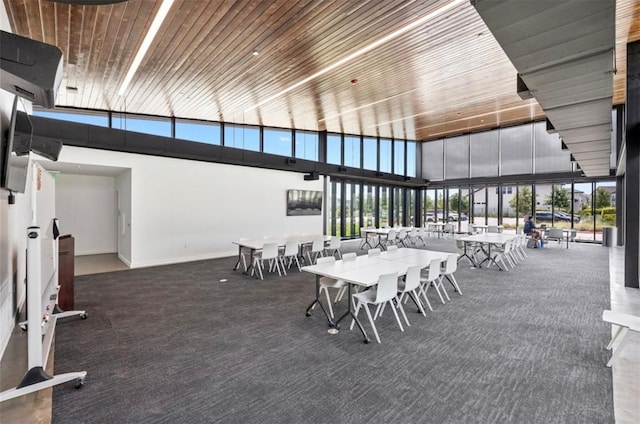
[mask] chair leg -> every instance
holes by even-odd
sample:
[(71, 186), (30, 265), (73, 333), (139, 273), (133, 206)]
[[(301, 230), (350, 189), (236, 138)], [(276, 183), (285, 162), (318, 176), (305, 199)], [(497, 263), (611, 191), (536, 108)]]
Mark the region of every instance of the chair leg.
[(368, 306), (367, 305), (363, 305), (369, 320), (371, 326), (375, 336), (378, 343), (381, 343), (380, 340), (375, 324)]
[(333, 320), (334, 316), (331, 303), (332, 303), (330, 297), (329, 292), (327, 287), (321, 287), (320, 291), (321, 290), (324, 290), (325, 292), (326, 297), (329, 310), (331, 318), (332, 318)]
[[(354, 316), (357, 317), (359, 311), (362, 304), (363, 303), (359, 302), (355, 305), (354, 310)], [(350, 331), (351, 329), (352, 331), (355, 324), (355, 320), (353, 319), (352, 319), (350, 327)], [(355, 303), (355, 298), (353, 300)]]
[[(436, 290), (437, 293), (440, 298), (442, 303), (445, 304), (444, 298), (443, 298), (436, 282), (436, 280), (434, 280), (431, 284)], [(426, 298), (426, 292), (429, 286), (427, 285), (424, 292)]]
[(450, 282), (456, 291), (461, 295), (462, 295), (461, 289), (460, 288), (453, 274), (447, 274), (446, 277)]
[(416, 305), (419, 309), (422, 314), (426, 317), (426, 313), (423, 306), (422, 307), (422, 303), (418, 297), (418, 293), (417, 295), (415, 288), (414, 290), (408, 293), (408, 294), (412, 299)]
[[(402, 332), (404, 332), (404, 330), (403, 328), (395, 307), (394, 307), (392, 303), (391, 306), (392, 312), (393, 312), (397, 322)], [(393, 302), (393, 300), (389, 301), (392, 302)]]
[(447, 300), (447, 301), (451, 301), (450, 296), (449, 298), (448, 293), (445, 288), (442, 279), (443, 281), (443, 277), (441, 275), (437, 283), (434, 283), (440, 287), (438, 288), (441, 288)]
[(396, 306), (401, 312), (405, 320), (407, 326), (410, 326), (410, 324), (407, 317), (405, 312), (403, 308), (399, 298), (397, 296), (396, 298)]
[(607, 367), (611, 367), (621, 351), (622, 351), (622, 348), (625, 344), (628, 339), (629, 338), (624, 336), (626, 336), (628, 331), (628, 327), (623, 327), (623, 330), (620, 337), (620, 341), (617, 345), (613, 351), (613, 353), (610, 359), (606, 365)]

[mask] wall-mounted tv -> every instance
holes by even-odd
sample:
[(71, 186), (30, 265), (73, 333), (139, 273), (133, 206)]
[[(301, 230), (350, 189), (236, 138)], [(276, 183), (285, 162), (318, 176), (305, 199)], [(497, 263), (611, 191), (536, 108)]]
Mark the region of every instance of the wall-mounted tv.
[(13, 192), (18, 192), (23, 193), (26, 188), (27, 175), (29, 163), (30, 151), (30, 142), (29, 138), (23, 140), (19, 143), (15, 142), (16, 133), (17, 105), (18, 98), (17, 95), (14, 99), (9, 125), (6, 131), (2, 131), (2, 143), (0, 147), (0, 187), (4, 188)]
[(321, 215), (322, 209), (323, 191), (299, 190), (287, 190), (287, 216), (296, 216)]

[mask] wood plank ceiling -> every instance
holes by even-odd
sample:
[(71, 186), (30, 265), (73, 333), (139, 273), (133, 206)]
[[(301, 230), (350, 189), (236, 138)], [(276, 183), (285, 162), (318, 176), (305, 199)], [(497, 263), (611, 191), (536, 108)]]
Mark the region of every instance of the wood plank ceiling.
[[(340, 1), (336, 0), (274, 1), (238, 0), (212, 1), (176, 0), (123, 97), (117, 95), (127, 71), (162, 1), (158, 0), (131, 0), (110, 5), (83, 6), (40, 0), (3, 0), (13, 32), (60, 47), (65, 56), (64, 77), (56, 102), (58, 106), (119, 111), (281, 127), (424, 140), (543, 118), (544, 114), (535, 100), (521, 100), (516, 91), (516, 71), (468, 0), (380, 0)], [(614, 79), (614, 104), (624, 103), (626, 43), (640, 39), (640, 0), (617, 0), (616, 45), (617, 72)], [(386, 36), (405, 28), (405, 32), (315, 78), (309, 78)], [(424, 17), (424, 22), (407, 31), (407, 26)]]

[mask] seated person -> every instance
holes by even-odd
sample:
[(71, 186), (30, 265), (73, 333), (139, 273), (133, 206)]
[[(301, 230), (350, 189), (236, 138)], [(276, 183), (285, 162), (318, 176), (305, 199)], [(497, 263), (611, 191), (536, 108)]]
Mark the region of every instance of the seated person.
[(531, 236), (537, 240), (540, 240), (541, 236), (541, 233), (537, 230), (535, 225), (533, 221), (533, 216), (529, 215), (524, 225), (524, 233)]

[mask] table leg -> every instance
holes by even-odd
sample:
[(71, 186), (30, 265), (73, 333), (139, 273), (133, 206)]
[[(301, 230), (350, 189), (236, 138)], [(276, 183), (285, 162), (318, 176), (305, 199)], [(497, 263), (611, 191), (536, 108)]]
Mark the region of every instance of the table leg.
[(335, 323), (335, 329), (339, 331), (339, 324), (345, 317), (351, 316), (358, 326), (364, 338), (364, 343), (369, 344), (370, 340), (365, 331), (362, 325), (354, 313), (352, 309), (351, 289), (351, 285), (349, 282), (348, 287), (348, 311), (343, 314)]
[(336, 325), (331, 319), (325, 308), (319, 300), (320, 290), (320, 276), (316, 274), (316, 283), (315, 298), (311, 304), (307, 308), (305, 313), (307, 317), (311, 315), (311, 311), (314, 305), (318, 304), (322, 310), (328, 322), (330, 327), (335, 327)]
[(476, 262), (475, 261), (467, 252), (468, 242), (464, 241), (463, 240), (464, 247), (464, 251), (463, 255), (460, 256), (457, 261), (459, 262), (463, 257), (467, 257), (473, 266), (477, 266)]

